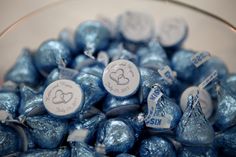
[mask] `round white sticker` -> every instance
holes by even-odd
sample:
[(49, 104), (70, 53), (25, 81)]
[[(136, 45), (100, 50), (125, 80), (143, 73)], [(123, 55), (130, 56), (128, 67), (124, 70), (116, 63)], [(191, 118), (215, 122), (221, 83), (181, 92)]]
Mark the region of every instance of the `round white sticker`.
[(180, 105), (183, 112), (186, 109), (188, 100), (188, 97), (191, 93), (194, 97), (197, 93), (198, 90), (199, 92), (199, 99), (202, 110), (206, 118), (208, 118), (212, 115), (213, 111), (213, 104), (211, 98), (209, 94), (206, 90), (198, 88), (198, 87), (193, 86), (188, 88), (182, 93), (180, 101)]
[(118, 97), (123, 97), (128, 96), (134, 94), (137, 90), (139, 86), (140, 80), (140, 74), (138, 69), (135, 64), (130, 61), (122, 59), (121, 59), (114, 61), (109, 64), (108, 64), (103, 73), (103, 84), (106, 90), (111, 94)]
[(56, 116), (66, 116), (72, 114), (81, 108), (81, 106), (83, 102), (83, 98), (84, 96), (82, 90), (80, 86), (74, 82), (70, 80), (57, 80), (49, 85), (45, 90), (44, 92), (43, 99), (44, 105), (47, 111)]

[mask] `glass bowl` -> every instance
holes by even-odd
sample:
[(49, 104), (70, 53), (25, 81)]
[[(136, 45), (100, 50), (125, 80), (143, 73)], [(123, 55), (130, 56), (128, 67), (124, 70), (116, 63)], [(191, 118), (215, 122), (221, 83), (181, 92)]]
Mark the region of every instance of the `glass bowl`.
[(128, 10), (144, 12), (151, 15), (155, 19), (157, 28), (159, 20), (169, 17), (183, 17), (187, 22), (189, 26), (189, 34), (184, 46), (185, 48), (202, 51), (208, 51), (213, 55), (220, 57), (227, 65), (230, 72), (236, 72), (236, 66), (235, 62), (236, 56), (236, 31), (234, 27), (222, 19), (200, 9), (169, 0), (158, 0), (160, 1), (150, 0), (102, 0), (97, 1), (91, 0), (60, 0), (37, 10), (22, 18), (4, 30), (0, 35), (0, 48), (1, 52), (0, 63), (0, 75), (2, 80), (6, 71), (14, 62), (23, 47), (28, 47), (33, 51), (37, 49), (41, 42), (50, 38), (57, 38), (60, 31), (64, 28), (70, 28), (74, 29), (82, 21), (91, 19), (95, 19), (99, 16), (105, 16), (109, 18), (114, 19), (121, 13)]

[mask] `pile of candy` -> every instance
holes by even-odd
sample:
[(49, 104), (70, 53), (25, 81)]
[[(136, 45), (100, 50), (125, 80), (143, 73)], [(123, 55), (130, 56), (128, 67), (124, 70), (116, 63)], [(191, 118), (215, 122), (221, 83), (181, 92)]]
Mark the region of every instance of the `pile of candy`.
[(162, 21), (156, 31), (152, 17), (138, 12), (126, 12), (118, 16), (117, 21), (113, 22), (106, 18), (100, 18), (95, 21), (86, 21), (80, 24), (74, 33), (66, 28), (59, 35), (58, 39), (49, 40), (42, 43), (33, 54), (27, 49), (23, 49), (21, 55), (5, 76), (5, 81), (0, 90), (0, 156), (43, 157), (93, 157), (104, 156), (133, 157), (137, 156), (144, 157), (200, 157), (235, 156), (236, 152), (236, 75), (228, 73), (227, 67), (219, 58), (212, 56), (207, 52), (200, 52), (184, 49), (182, 45), (188, 35), (188, 25), (182, 18), (172, 18)]

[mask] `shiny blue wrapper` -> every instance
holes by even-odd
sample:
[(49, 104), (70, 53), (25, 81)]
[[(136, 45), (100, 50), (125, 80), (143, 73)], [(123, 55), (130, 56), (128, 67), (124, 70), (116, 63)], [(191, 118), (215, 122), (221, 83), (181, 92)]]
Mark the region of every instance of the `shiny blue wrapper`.
[[(156, 104), (156, 110), (154, 112), (153, 116), (161, 117), (163, 118), (167, 118), (169, 124), (163, 124), (163, 127), (162, 124), (157, 128), (151, 128), (151, 130), (156, 131), (162, 132), (169, 131), (175, 128), (178, 124), (181, 118), (182, 114), (182, 112), (179, 106), (172, 100), (164, 94), (163, 95), (158, 101)], [(158, 89), (155, 89), (160, 91), (158, 92), (162, 92), (162, 91), (159, 87), (155, 87)], [(168, 126), (165, 126), (166, 125)]]
[(19, 85), (12, 81), (7, 81), (3, 83), (0, 88), (0, 93), (10, 92), (17, 93), (19, 90)]
[(134, 95), (135, 96), (125, 97), (127, 98), (120, 97), (116, 97), (109, 94), (108, 94), (103, 105), (103, 109), (102, 109), (104, 113), (109, 116), (111, 115), (112, 116), (124, 114), (134, 111), (135, 111), (140, 107), (138, 97)]
[(168, 140), (164, 138), (155, 136), (151, 137), (147, 139), (144, 139), (141, 143), (140, 147), (139, 152), (140, 157), (174, 157), (176, 156), (176, 152), (174, 147), (172, 143)]
[(71, 145), (71, 157), (99, 157), (98, 153), (96, 152), (94, 148), (82, 142), (73, 142), (69, 145)]
[(80, 72), (89, 74), (94, 75), (100, 78), (102, 78), (103, 72), (105, 68), (105, 65), (100, 62), (96, 61), (93, 61), (93, 62), (80, 70)]
[(41, 148), (54, 148), (58, 147), (67, 133), (68, 131), (68, 125), (66, 121), (58, 119), (56, 119), (48, 115), (43, 115), (41, 116), (27, 117), (25, 121), (25, 124), (29, 127), (29, 131), (32, 136), (33, 139), (35, 144), (36, 144)]
[(55, 40), (47, 40), (40, 45), (34, 57), (36, 66), (37, 68), (43, 76), (47, 76), (52, 70), (56, 68), (60, 65), (64, 66), (69, 64), (71, 60), (71, 54), (69, 49), (64, 44), (59, 41)]
[(217, 157), (217, 152), (215, 148), (213, 147), (183, 147), (178, 153), (178, 157)]
[(131, 149), (134, 144), (135, 138), (133, 130), (131, 126), (126, 121), (119, 118), (120, 119), (116, 118), (114, 119), (110, 119), (105, 122), (99, 127), (97, 135), (97, 139), (96, 143), (99, 144), (104, 145), (105, 151), (107, 153), (122, 153), (126, 152)]
[(81, 142), (84, 142), (88, 144), (92, 143), (95, 138), (96, 134), (95, 133), (100, 123), (106, 119), (104, 118), (106, 118), (104, 114), (100, 114), (93, 116), (93, 117), (82, 120), (77, 120), (70, 125), (72, 125), (70, 131), (71, 132), (76, 131), (74, 130), (79, 130), (84, 129), (88, 131), (86, 136), (82, 138), (84, 138), (85, 139)]
[(163, 87), (164, 91), (164, 93), (168, 95), (169, 93), (169, 89), (166, 84), (163, 78), (160, 76), (158, 72), (154, 71), (153, 69), (143, 68), (139, 68), (140, 73), (141, 77), (141, 81), (140, 85), (139, 94), (140, 103), (144, 103), (147, 102), (147, 98), (150, 91), (152, 87), (155, 83), (157, 83)]
[(88, 51), (88, 53), (92, 53), (89, 55), (92, 55), (97, 51), (105, 49), (108, 46), (111, 35), (109, 31), (106, 26), (104, 26), (101, 22), (97, 21), (85, 21), (78, 26), (75, 33), (75, 41), (78, 49)]
[(5, 76), (5, 80), (9, 80), (14, 82), (18, 84), (25, 84), (34, 86), (38, 84), (40, 80), (40, 75), (35, 66), (32, 54), (30, 53), (28, 49), (23, 49), (20, 56), (17, 58), (16, 62), (9, 70), (6, 74)]
[(115, 157), (135, 157), (135, 156), (130, 154), (124, 153), (118, 155)]
[(60, 147), (62, 148), (52, 149), (33, 149), (26, 152), (20, 154), (19, 157), (71, 157), (69, 148), (65, 147)]
[(229, 87), (232, 92), (235, 93), (236, 93), (236, 74), (232, 74), (228, 75), (228, 76), (224, 81), (227, 87)]
[(191, 59), (194, 54), (195, 53), (189, 50), (185, 50), (183, 49), (178, 51), (173, 55), (173, 56), (171, 60), (172, 68), (173, 70), (177, 72), (177, 76), (180, 80), (185, 81), (191, 83), (197, 78), (196, 68), (194, 64), (192, 63)]
[(20, 151), (20, 140), (19, 136), (15, 130), (14, 130), (10, 127), (3, 124), (0, 124), (0, 140), (1, 138), (0, 147), (0, 156), (2, 156), (14, 153), (18, 151)]
[(18, 107), (20, 103), (20, 99), (18, 95), (14, 93), (10, 92), (2, 92), (4, 93), (0, 93), (0, 110), (2, 110), (6, 111), (12, 115), (13, 117), (16, 116)]
[(179, 123), (176, 130), (176, 136), (177, 140), (181, 142), (182, 144), (192, 146), (200, 146), (207, 145), (212, 143), (214, 139), (214, 131), (211, 125), (205, 117), (202, 111), (199, 101), (199, 99), (195, 100), (194, 99), (196, 98), (191, 95), (188, 98), (187, 106)]
[(60, 41), (66, 46), (68, 47), (71, 53), (71, 54), (75, 55), (79, 53), (80, 51), (77, 50), (76, 45), (74, 39), (74, 33), (71, 29), (65, 28), (59, 33), (58, 40)]
[(236, 150), (236, 126), (233, 127), (228, 129), (223, 132), (216, 135), (214, 143), (217, 148), (221, 150), (224, 154), (224, 156), (235, 156)]
[(87, 65), (85, 64), (90, 64), (93, 60), (87, 56), (83, 54), (79, 54), (81, 55), (76, 56), (73, 62), (72, 63), (72, 68), (75, 69), (79, 70), (83, 67)]
[(84, 111), (95, 105), (98, 102), (104, 97), (106, 96), (106, 92), (103, 86), (101, 77), (96, 76), (91, 74), (81, 73), (79, 73), (76, 77), (74, 81), (81, 86), (82, 89), (84, 93), (85, 97), (83, 106), (82, 110)]
[(20, 89), (20, 93), (21, 99), (20, 106), (18, 110), (19, 114), (24, 116), (33, 115), (41, 114), (46, 112), (46, 110), (43, 103), (43, 94), (40, 92), (36, 91), (33, 89), (27, 86), (22, 86)]
[(214, 125), (220, 130), (224, 130), (232, 126), (236, 125), (236, 97), (230, 90), (227, 86), (218, 86), (219, 88), (217, 89), (218, 93), (217, 100), (218, 100), (217, 107), (215, 115), (215, 121)]
[(44, 84), (45, 88), (50, 84), (55, 81), (59, 79), (60, 73), (58, 68), (56, 68), (50, 72), (46, 79)]

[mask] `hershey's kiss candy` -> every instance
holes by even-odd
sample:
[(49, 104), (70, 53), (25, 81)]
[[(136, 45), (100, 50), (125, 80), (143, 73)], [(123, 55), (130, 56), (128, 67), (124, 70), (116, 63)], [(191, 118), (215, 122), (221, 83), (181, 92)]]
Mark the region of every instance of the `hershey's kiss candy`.
[(147, 139), (144, 139), (141, 143), (140, 147), (139, 152), (140, 157), (174, 157), (176, 156), (176, 152), (173, 144), (167, 139), (160, 137), (154, 136)]
[(217, 157), (217, 152), (215, 148), (211, 146), (207, 147), (186, 147), (186, 146), (182, 148), (178, 154), (178, 157)]
[(58, 65), (68, 65), (71, 60), (71, 56), (69, 48), (65, 46), (62, 42), (55, 40), (50, 40), (43, 42), (39, 47), (36, 53), (35, 54), (35, 60), (36, 66), (41, 73), (42, 75), (47, 76), (53, 69), (58, 67)]
[(188, 88), (182, 93), (180, 101), (180, 104), (181, 108), (183, 112), (184, 112), (187, 106), (188, 96), (191, 95), (196, 95), (199, 90), (199, 99), (202, 110), (202, 111), (204, 114), (206, 118), (210, 118), (213, 112), (214, 106), (213, 108), (213, 104), (211, 98), (211, 97), (208, 92), (204, 89), (199, 88), (195, 86), (193, 86)]
[(71, 53), (75, 54), (79, 53), (79, 52), (76, 47), (76, 45), (74, 39), (74, 33), (72, 29), (68, 28), (64, 28), (59, 34), (58, 39), (60, 41), (66, 46), (68, 47)]
[(9, 113), (14, 117), (16, 114), (20, 101), (20, 99), (17, 94), (10, 92), (4, 92), (0, 93), (0, 110), (1, 110), (5, 111)]
[(184, 19), (180, 18), (168, 18), (170, 19), (166, 19), (161, 22), (159, 33), (158, 35), (159, 39), (160, 42), (163, 47), (172, 48), (179, 48), (182, 44), (186, 38), (187, 36), (188, 31), (188, 27), (187, 23)]
[(137, 90), (139, 86), (140, 80), (140, 74), (138, 69), (135, 64), (127, 60), (119, 59), (108, 64), (103, 73), (103, 84), (106, 90), (111, 94), (118, 97), (126, 97), (134, 94)]
[(117, 153), (126, 152), (131, 149), (134, 144), (135, 139), (132, 127), (124, 120), (119, 118), (115, 119), (110, 119), (103, 123), (105, 124), (101, 125), (98, 131), (97, 138), (97, 145), (103, 145), (106, 153)]
[(71, 145), (71, 157), (99, 157), (98, 154), (93, 147), (90, 146), (85, 143), (81, 142), (73, 142), (69, 145)]
[(34, 143), (38, 145), (41, 148), (56, 148), (62, 141), (65, 135), (67, 134), (68, 130), (68, 125), (66, 121), (64, 120), (56, 119), (48, 115), (40, 115), (42, 116), (27, 117), (25, 121), (25, 123), (28, 127), (29, 125), (29, 131), (32, 136)]
[(32, 55), (29, 51), (28, 49), (23, 49), (20, 56), (18, 57), (14, 66), (9, 70), (5, 76), (5, 80), (10, 80), (18, 84), (22, 84), (20, 83), (31, 85), (37, 85), (37, 84), (39, 81), (39, 77), (40, 77), (39, 73), (36, 68), (34, 64), (33, 56)]
[(135, 156), (130, 154), (124, 153), (118, 155), (115, 157), (135, 157)]
[(47, 111), (52, 115), (56, 117), (63, 117), (65, 118), (73, 116), (75, 113), (81, 109), (83, 104), (84, 96), (83, 92), (80, 86), (73, 81), (69, 80), (57, 80), (49, 85), (45, 90), (44, 92), (43, 99), (44, 105)]
[(154, 33), (154, 22), (152, 18), (148, 15), (140, 12), (133, 12), (129, 11), (120, 15), (117, 20), (118, 30), (125, 39), (132, 42), (139, 43), (146, 42), (152, 38)]
[(210, 144), (213, 142), (214, 138), (214, 131), (212, 127), (204, 115), (201, 108), (199, 98), (199, 93), (195, 96), (191, 95), (188, 97), (187, 108), (186, 108), (182, 117), (177, 127), (176, 133), (176, 137), (181, 143), (185, 145), (196, 146), (200, 146)]

